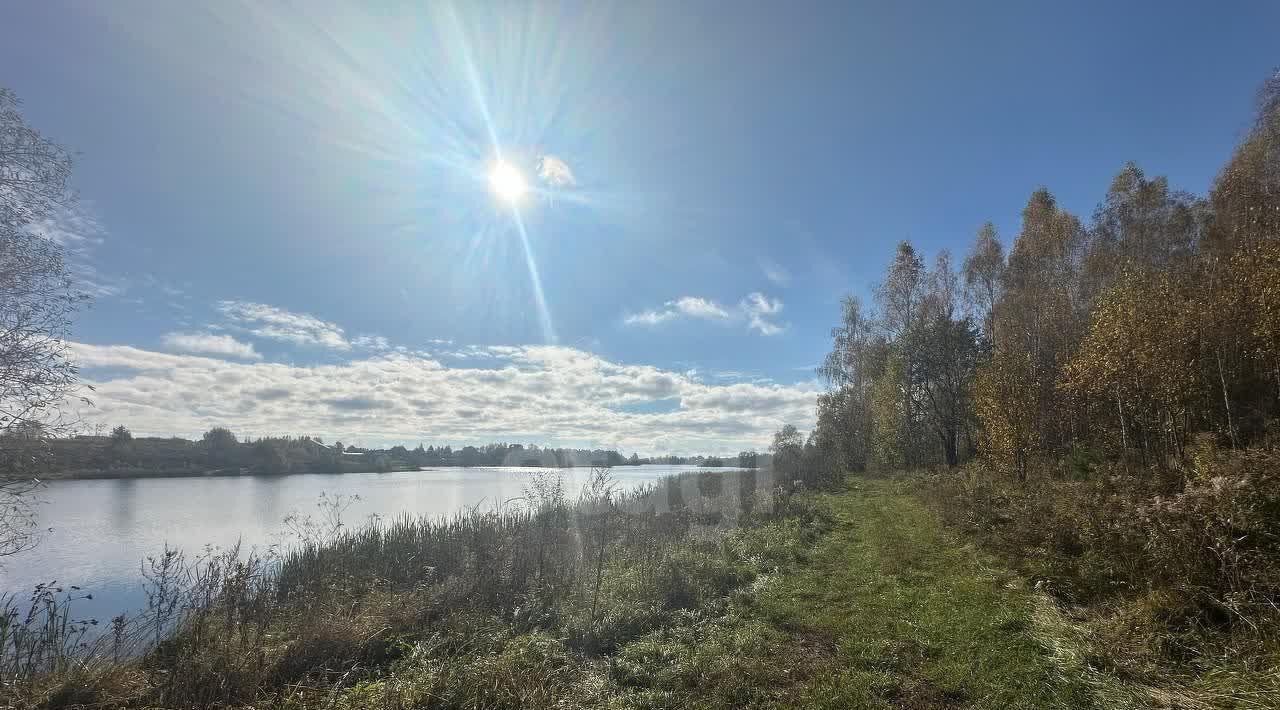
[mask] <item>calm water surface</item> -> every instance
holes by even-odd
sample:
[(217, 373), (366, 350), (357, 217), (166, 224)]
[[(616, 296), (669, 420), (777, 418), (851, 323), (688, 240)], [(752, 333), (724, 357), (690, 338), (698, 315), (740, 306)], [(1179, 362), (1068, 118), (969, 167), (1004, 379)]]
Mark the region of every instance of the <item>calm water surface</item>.
[[(562, 474), (568, 493), (575, 496), (590, 475), (590, 468), (559, 469), (487, 468), (439, 468), (415, 472), (312, 474), (277, 477), (221, 477), (52, 481), (38, 495), (41, 526), (49, 529), (36, 549), (5, 559), (0, 574), (0, 592), (27, 594), (37, 583), (55, 581), (62, 585), (77, 585), (95, 598), (75, 603), (80, 617), (104, 619), (143, 606), (140, 566), (144, 557), (157, 555), (166, 544), (183, 549), (189, 557), (202, 552), (206, 545), (225, 547), (240, 541), (245, 547), (287, 542), (282, 521), (290, 512), (315, 513), (320, 493), (361, 496), (342, 516), (348, 525), (365, 521), (372, 515), (391, 517), (401, 514), (447, 515), (471, 506), (489, 508), (522, 495), (534, 472)], [(693, 466), (648, 465), (616, 468), (611, 473), (621, 488), (633, 488), (681, 471), (696, 470)]]

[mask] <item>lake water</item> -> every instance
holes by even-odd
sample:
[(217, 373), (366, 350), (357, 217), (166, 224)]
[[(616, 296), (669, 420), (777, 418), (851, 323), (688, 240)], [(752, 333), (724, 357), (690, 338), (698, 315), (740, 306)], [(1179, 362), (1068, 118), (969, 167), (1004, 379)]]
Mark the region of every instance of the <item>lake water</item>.
[[(35, 549), (4, 559), (0, 571), (0, 593), (28, 594), (37, 583), (57, 581), (60, 585), (78, 585), (94, 599), (75, 602), (76, 617), (106, 620), (122, 612), (131, 612), (143, 606), (140, 569), (143, 558), (159, 554), (167, 543), (194, 556), (208, 545), (227, 547), (240, 541), (245, 547), (287, 542), (283, 520), (290, 512), (315, 513), (320, 493), (361, 497), (342, 516), (346, 525), (359, 524), (374, 514), (387, 518), (403, 514), (447, 515), (475, 505), (485, 510), (522, 496), (533, 472), (563, 475), (566, 491), (574, 497), (591, 474), (588, 468), (561, 469), (485, 468), (440, 468), (413, 472), (313, 474), (272, 477), (214, 477), (52, 481), (38, 493), (41, 528), (51, 528)], [(676, 473), (698, 469), (693, 466), (646, 465), (611, 469), (620, 489), (634, 488)]]

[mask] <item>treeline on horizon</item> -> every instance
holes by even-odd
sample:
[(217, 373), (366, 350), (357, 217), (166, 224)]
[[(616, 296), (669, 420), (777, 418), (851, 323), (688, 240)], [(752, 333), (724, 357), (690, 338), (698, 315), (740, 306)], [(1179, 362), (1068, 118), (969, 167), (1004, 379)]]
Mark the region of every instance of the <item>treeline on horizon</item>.
[(349, 446), (339, 441), (328, 444), (318, 436), (241, 438), (225, 427), (210, 428), (198, 441), (175, 437), (136, 437), (123, 425), (115, 427), (107, 437), (86, 435), (53, 439), (32, 437), (29, 447), (21, 446), (20, 436), (6, 436), (6, 446), (0, 448), (0, 474), (15, 476), (81, 476), (104, 474), (115, 476), (185, 474), (230, 470), (264, 474), (318, 473), (415, 470), (420, 468), (458, 466), (463, 467), (501, 466), (557, 468), (597, 466), (625, 466), (649, 464), (756, 467), (759, 456), (755, 451), (744, 451), (736, 457), (687, 456), (640, 457), (636, 452), (627, 457), (615, 450), (541, 447), (535, 444), (490, 443), (481, 446), (419, 445), (412, 449), (399, 445), (384, 449)]

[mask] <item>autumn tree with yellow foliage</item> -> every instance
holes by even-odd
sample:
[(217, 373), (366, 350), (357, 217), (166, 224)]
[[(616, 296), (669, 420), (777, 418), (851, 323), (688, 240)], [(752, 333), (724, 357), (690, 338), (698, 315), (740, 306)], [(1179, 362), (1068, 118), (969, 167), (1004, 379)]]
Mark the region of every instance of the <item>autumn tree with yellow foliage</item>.
[(1256, 121), (1203, 198), (1172, 189), (1164, 177), (1149, 177), (1133, 162), (1122, 165), (1088, 224), (1059, 206), (1047, 188), (1033, 191), (1022, 212), (1021, 227), (1006, 253), (991, 223), (982, 226), (956, 274), (945, 256), (932, 270), (909, 242), (900, 242), (877, 289), (875, 312), (849, 300), (840, 326), (833, 331), (833, 349), (822, 369), (831, 389), (819, 407), (819, 426), (829, 447), (841, 448), (854, 469), (954, 465), (975, 454), (1023, 481), (1036, 470), (1059, 471), (1055, 463), (1074, 451), (1087, 450), (1134, 473), (1150, 470), (1168, 473), (1185, 467), (1187, 443), (1202, 433), (1233, 449), (1265, 442), (1280, 416), (1280, 99), (1279, 74), (1263, 85)]

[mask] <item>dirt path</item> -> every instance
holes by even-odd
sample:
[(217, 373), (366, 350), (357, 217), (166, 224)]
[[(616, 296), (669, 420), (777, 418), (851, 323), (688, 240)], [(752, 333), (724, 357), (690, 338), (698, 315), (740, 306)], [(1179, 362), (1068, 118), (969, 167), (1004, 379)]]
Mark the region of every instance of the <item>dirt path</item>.
[(834, 646), (838, 663), (807, 682), (801, 707), (860, 708), (1083, 708), (1098, 707), (1083, 680), (1059, 669), (1050, 652), (1033, 635), (1034, 596), (972, 547), (955, 541), (924, 506), (892, 482), (869, 481), (857, 483), (851, 492), (823, 498), (835, 521), (834, 528), (822, 541), (809, 564), (778, 580), (759, 600), (759, 612), (771, 622), (799, 635), (818, 635)]

